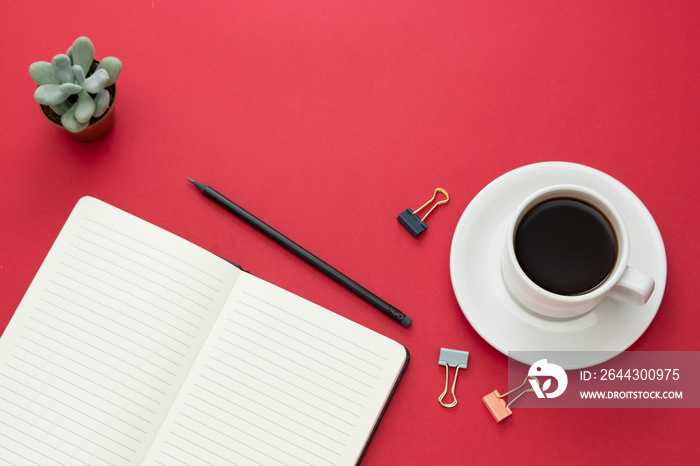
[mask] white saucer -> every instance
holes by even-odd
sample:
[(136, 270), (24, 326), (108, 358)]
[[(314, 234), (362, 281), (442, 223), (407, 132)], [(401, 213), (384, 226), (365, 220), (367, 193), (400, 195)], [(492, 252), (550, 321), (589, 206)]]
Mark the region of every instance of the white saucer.
[[(578, 164), (563, 162), (545, 162), (522, 167), (507, 173), (490, 183), (469, 204), (457, 225), (451, 246), (450, 259), (450, 270), (453, 287), (458, 302), (469, 323), (488, 343), (504, 354), (515, 351), (556, 351), (579, 352), (571, 361), (560, 365), (567, 369), (577, 369), (591, 366), (608, 360), (626, 349), (638, 339), (648, 327), (658, 311), (665, 289), (667, 274), (665, 249), (658, 227), (643, 203), (627, 188), (617, 180), (597, 170)], [(607, 298), (593, 310), (581, 316), (568, 319), (548, 318), (525, 309), (512, 299), (503, 282), (500, 267), (500, 259), (504, 247), (507, 221), (523, 199), (533, 192), (551, 184), (578, 184), (594, 190), (606, 197), (617, 208), (627, 225), (631, 243), (630, 265), (655, 279), (656, 287), (649, 301), (641, 307)], [(531, 364), (536, 361), (522, 355), (510, 355), (521, 362)]]

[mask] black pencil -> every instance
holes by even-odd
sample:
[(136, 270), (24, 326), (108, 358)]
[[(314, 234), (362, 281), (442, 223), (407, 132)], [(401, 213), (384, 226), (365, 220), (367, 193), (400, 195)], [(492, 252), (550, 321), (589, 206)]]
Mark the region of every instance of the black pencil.
[(346, 287), (395, 320), (405, 327), (409, 326), (412, 320), (396, 308), (374, 294), (293, 241), (207, 185), (200, 183), (188, 178), (204, 195), (240, 218), (324, 273)]

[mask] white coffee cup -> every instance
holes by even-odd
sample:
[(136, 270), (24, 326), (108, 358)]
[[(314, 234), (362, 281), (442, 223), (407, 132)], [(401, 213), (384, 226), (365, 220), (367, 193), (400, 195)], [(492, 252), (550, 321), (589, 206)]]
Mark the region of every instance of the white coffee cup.
[[(617, 211), (603, 196), (585, 187), (576, 185), (554, 185), (540, 190), (527, 197), (515, 211), (509, 223), (502, 260), (502, 272), (505, 285), (514, 298), (527, 308), (545, 316), (563, 318), (578, 316), (591, 310), (607, 297), (625, 301), (638, 305), (645, 304), (653, 292), (655, 284), (653, 279), (645, 274), (628, 266), (630, 251), (630, 240), (624, 221)], [(577, 201), (591, 207), (603, 216), (614, 233), (616, 248), (616, 252), (609, 253), (608, 259), (612, 265), (607, 274), (599, 283), (586, 290), (572, 294), (561, 292), (537, 283), (527, 274), (519, 261), (516, 252), (516, 235), (524, 218), (535, 208), (553, 200)], [(536, 258), (539, 250), (534, 248), (528, 256)], [(537, 244), (537, 248), (543, 247), (546, 254), (547, 242), (543, 244)], [(551, 215), (552, 221), (557, 222), (559, 217)], [(586, 242), (586, 237), (576, 239), (580, 242)], [(593, 246), (583, 244), (580, 250)], [(564, 235), (559, 237), (568, 239), (568, 235)], [(549, 273), (544, 267), (542, 273)], [(552, 252), (551, 256), (559, 257)], [(519, 248), (525, 247), (520, 243)]]

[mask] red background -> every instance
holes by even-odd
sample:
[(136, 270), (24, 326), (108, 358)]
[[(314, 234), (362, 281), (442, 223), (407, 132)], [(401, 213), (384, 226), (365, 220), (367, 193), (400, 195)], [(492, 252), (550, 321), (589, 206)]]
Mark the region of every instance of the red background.
[[(89, 6), (54, 2), (4, 2), (0, 16), (1, 116), (0, 331), (4, 328), (75, 202), (83, 195), (96, 196), (244, 266), (253, 273), (407, 345), (413, 358), (366, 455), (363, 464), (680, 464), (697, 460), (698, 409), (523, 409), (497, 425), (479, 401), (486, 393), (507, 387), (507, 360), (470, 327), (454, 298), (449, 275), (449, 250), (454, 229), (467, 204), (485, 185), (507, 171), (536, 161), (561, 160), (590, 165), (619, 179), (645, 203), (661, 230), (668, 258), (668, 282), (661, 310), (631, 350), (700, 350), (697, 312), (700, 139), (700, 6), (694, 1), (374, 1), (306, 1), (280, 2), (122, 0)], [(77, 143), (45, 121), (32, 97), (35, 86), (26, 72), (30, 63), (62, 53), (81, 34), (92, 38), (99, 59), (112, 54), (123, 61), (114, 129), (106, 139), (92, 144)], [(207, 182), (415, 319), (407, 330), (206, 199), (186, 179)], [(436, 364), (440, 346), (470, 351), (469, 368), (459, 374), (456, 409), (443, 409), (436, 400), (444, 385), (444, 368)], [(395, 216), (428, 200), (436, 186), (446, 188), (452, 200), (430, 215), (428, 232), (415, 240), (399, 225)]]

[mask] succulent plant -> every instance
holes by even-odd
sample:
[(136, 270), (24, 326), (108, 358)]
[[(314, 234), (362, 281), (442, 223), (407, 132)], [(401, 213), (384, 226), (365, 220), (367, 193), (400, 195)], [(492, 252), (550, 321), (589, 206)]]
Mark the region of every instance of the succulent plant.
[(38, 86), (33, 97), (39, 104), (48, 106), (61, 117), (61, 123), (69, 132), (78, 133), (89, 126), (91, 118), (98, 118), (106, 112), (110, 103), (110, 94), (107, 88), (115, 83), (121, 71), (122, 65), (121, 61), (114, 57), (107, 57), (101, 60), (98, 66), (93, 71), (93, 63), (95, 52), (92, 42), (86, 37), (78, 37), (65, 54), (57, 54), (51, 62), (39, 61), (29, 66), (30, 76)]

